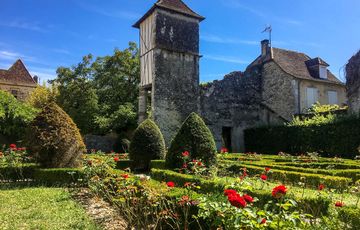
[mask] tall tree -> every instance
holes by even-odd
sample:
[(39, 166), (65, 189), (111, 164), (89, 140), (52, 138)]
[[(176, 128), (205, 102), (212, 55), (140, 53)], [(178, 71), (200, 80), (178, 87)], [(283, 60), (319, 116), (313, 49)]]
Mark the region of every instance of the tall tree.
[(92, 81), (94, 72), (92, 66), (92, 55), (90, 54), (82, 58), (84, 59), (77, 65), (70, 68), (61, 67), (57, 69), (57, 78), (53, 81), (58, 87), (59, 94), (57, 99), (58, 104), (69, 114), (83, 134), (92, 132), (94, 128), (94, 120), (99, 108), (98, 103), (98, 97)]

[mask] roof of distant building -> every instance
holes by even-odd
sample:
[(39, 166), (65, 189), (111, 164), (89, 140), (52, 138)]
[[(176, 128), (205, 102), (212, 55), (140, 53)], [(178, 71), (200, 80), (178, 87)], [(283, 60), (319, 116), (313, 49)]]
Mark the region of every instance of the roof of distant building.
[(151, 15), (156, 8), (158, 8), (172, 11), (178, 13), (195, 18), (200, 20), (201, 21), (205, 19), (204, 17), (198, 14), (192, 10), (181, 0), (158, 0), (148, 12), (139, 20), (133, 25), (134, 27), (139, 28), (141, 23), (150, 15)]
[[(297, 78), (312, 80), (319, 80), (327, 82), (338, 83), (343, 84), (335, 75), (328, 70), (327, 79), (323, 79), (318, 76), (314, 76), (310, 70), (309, 67), (316, 65), (329, 66), (324, 60), (320, 58), (316, 58), (312, 59), (307, 55), (303, 53), (294, 51), (277, 48), (272, 48), (272, 59), (265, 59), (265, 61), (269, 61), (269, 60), (273, 61), (279, 65), (285, 72)], [(259, 56), (254, 62), (250, 64), (248, 68), (257, 65), (264, 63), (264, 57)]]
[(0, 69), (0, 81), (15, 83), (36, 84), (35, 80), (32, 77), (21, 60), (19, 59), (7, 70)]

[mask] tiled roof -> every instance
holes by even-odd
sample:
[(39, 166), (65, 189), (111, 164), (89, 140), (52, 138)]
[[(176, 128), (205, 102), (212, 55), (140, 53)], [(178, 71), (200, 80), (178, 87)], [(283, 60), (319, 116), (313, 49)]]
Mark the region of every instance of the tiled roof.
[(33, 84), (36, 85), (36, 83), (30, 74), (21, 60), (19, 59), (7, 70), (0, 70), (0, 81), (4, 81), (6, 82), (18, 84), (19, 83)]
[(273, 61), (279, 65), (282, 70), (291, 75), (297, 78), (312, 80), (317, 80), (321, 81), (328, 82), (343, 84), (339, 79), (335, 77), (335, 75), (328, 70), (327, 79), (323, 79), (318, 77), (311, 74), (309, 67), (317, 64), (321, 64), (326, 66), (330, 66), (320, 58), (316, 58), (312, 59), (306, 54), (294, 51), (276, 48), (272, 48), (273, 59), (267, 56), (265, 59), (261, 56), (260, 56), (249, 65), (247, 69), (251, 69), (254, 66), (260, 65), (267, 61)]
[[(272, 48), (273, 52), (273, 59), (284, 71), (293, 76), (298, 78), (307, 79), (314, 79), (339, 83), (341, 83), (342, 82), (338, 79), (328, 70), (327, 79), (322, 79), (317, 76), (312, 76), (309, 70), (307, 63), (308, 61), (312, 60), (310, 57), (303, 53), (287, 50), (276, 48)], [(319, 58), (319, 59), (313, 59), (315, 60), (322, 61), (320, 62), (326, 63)]]
[(198, 19), (201, 21), (205, 19), (203, 16), (201, 16), (192, 10), (181, 0), (158, 0), (148, 12), (138, 21), (133, 25), (134, 27), (139, 28), (142, 21), (144, 21), (156, 8), (160, 8), (172, 11), (188, 16)]

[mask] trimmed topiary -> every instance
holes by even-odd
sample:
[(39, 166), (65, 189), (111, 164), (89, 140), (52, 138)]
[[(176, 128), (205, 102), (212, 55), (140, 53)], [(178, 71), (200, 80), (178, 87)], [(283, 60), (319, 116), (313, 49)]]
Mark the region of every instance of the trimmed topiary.
[(184, 162), (181, 159), (183, 151), (188, 151), (190, 155), (190, 159), (202, 160), (206, 166), (210, 166), (216, 164), (216, 156), (217, 150), (213, 136), (211, 132), (204, 122), (200, 116), (195, 113), (191, 113), (185, 121), (173, 140), (172, 141), (166, 157), (166, 165), (171, 168), (180, 168)]
[(149, 170), (149, 165), (151, 160), (160, 159), (164, 159), (166, 150), (165, 146), (165, 142), (162, 134), (160, 130), (156, 124), (152, 120), (148, 119), (139, 125), (137, 129), (135, 130), (129, 150), (129, 157), (133, 162), (133, 166), (138, 169)]
[(59, 106), (54, 103), (50, 103), (43, 108), (42, 112), (38, 114), (38, 115), (31, 124), (27, 136), (27, 141), (28, 150), (30, 151), (43, 167), (50, 168), (69, 168), (78, 167), (80, 163), (80, 156), (87, 151), (80, 133), (77, 127), (73, 121)]

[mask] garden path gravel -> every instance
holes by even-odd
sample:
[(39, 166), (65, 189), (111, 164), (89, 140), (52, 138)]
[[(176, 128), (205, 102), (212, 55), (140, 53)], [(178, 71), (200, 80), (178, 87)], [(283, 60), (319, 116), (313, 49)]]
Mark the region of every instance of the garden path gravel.
[(121, 217), (118, 211), (107, 202), (101, 198), (92, 194), (89, 189), (85, 188), (80, 188), (72, 191), (72, 197), (78, 202), (82, 205), (88, 215), (98, 224), (106, 230), (117, 230), (128, 229), (128, 225), (126, 221)]

